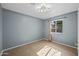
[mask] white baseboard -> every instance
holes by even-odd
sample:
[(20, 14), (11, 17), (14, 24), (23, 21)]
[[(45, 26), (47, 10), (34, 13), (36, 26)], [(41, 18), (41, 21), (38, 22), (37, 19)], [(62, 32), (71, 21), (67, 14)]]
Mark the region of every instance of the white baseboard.
[(2, 56), (3, 52), (9, 50), (19, 47), (29, 44), (42, 40), (46, 40), (46, 38), (42, 38), (44, 39), (35, 40), (31, 42), (27, 43), (26, 43), (19, 45), (12, 47), (4, 49), (1, 51), (0, 56)]
[(70, 45), (69, 45), (62, 43), (58, 43), (60, 42), (52, 41), (58, 44), (60, 44), (66, 46), (77, 49), (78, 48)]

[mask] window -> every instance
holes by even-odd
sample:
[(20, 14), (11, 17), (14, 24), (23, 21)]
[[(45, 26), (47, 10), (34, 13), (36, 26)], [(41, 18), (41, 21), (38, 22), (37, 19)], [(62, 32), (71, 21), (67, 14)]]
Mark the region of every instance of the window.
[(60, 20), (55, 20), (51, 22), (51, 28), (52, 26), (51, 32), (57, 32), (62, 33), (62, 26), (63, 22), (62, 19), (58, 19)]

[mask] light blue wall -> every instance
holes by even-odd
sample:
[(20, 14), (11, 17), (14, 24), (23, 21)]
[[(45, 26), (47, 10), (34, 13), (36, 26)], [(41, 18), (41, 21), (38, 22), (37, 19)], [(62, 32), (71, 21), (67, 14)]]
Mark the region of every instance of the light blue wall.
[[(53, 33), (52, 36), (53, 37), (53, 41), (59, 42), (59, 43), (63, 43), (68, 45), (73, 46), (75, 47), (75, 44), (77, 42), (77, 12), (72, 12), (72, 13), (64, 14), (64, 15), (60, 15), (60, 16), (54, 17), (54, 19), (52, 18), (53, 21), (54, 19), (62, 18), (63, 19), (63, 32), (62, 33)], [(45, 22), (46, 26), (45, 27), (47, 26), (48, 23), (47, 23), (47, 21)], [(46, 31), (45, 32), (46, 34), (49, 34), (47, 33), (47, 29), (45, 29)], [(64, 16), (65, 18), (63, 18)], [(47, 37), (47, 35), (45, 37)], [(47, 24), (46, 23), (47, 23)]]
[(2, 9), (0, 4), (0, 52), (2, 49)]
[(43, 29), (44, 31), (43, 27), (44, 29), (43, 25), (44, 27), (43, 23), (44, 21), (39, 19), (28, 16), (14, 12), (7, 10), (3, 10), (3, 24), (4, 22), (3, 29), (4, 29), (3, 32), (3, 49), (8, 48), (19, 45), (26, 43), (28, 43), (32, 41), (42, 39), (43, 37)]
[(48, 40), (48, 20), (45, 20), (44, 23), (44, 38), (47, 38)]

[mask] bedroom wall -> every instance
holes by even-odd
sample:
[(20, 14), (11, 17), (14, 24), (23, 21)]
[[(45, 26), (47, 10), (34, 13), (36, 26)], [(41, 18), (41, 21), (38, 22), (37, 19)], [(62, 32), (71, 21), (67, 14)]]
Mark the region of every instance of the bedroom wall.
[(1, 3), (0, 6), (0, 52), (2, 49), (2, 12)]
[(37, 40), (44, 38), (43, 33), (43, 27), (44, 29), (43, 24), (44, 21), (30, 16), (25, 15), (11, 11), (3, 9), (3, 24), (4, 22), (3, 26), (3, 30), (4, 28), (3, 33), (3, 49), (8, 48), (19, 45), (26, 43), (28, 43), (32, 41)]
[[(77, 20), (77, 12), (73, 12), (66, 14), (58, 16), (57, 16), (51, 19), (54, 20), (54, 18), (56, 19), (60, 18), (64, 19), (63, 20), (63, 32), (61, 33), (52, 33), (53, 41), (57, 41), (56, 42), (65, 44), (75, 47), (77, 46), (75, 45), (77, 42), (77, 23), (78, 25)], [(44, 30), (46, 30), (45, 33), (48, 34), (47, 31), (48, 27), (47, 29)], [(46, 24), (47, 23), (48, 24), (47, 20), (45, 23)], [(62, 18), (63, 17), (67, 17), (66, 18)], [(47, 25), (44, 26), (47, 27)], [(47, 37), (47, 35), (44, 36)]]
[(77, 34), (78, 38), (78, 57), (79, 55), (79, 7), (78, 10), (78, 36)]
[(44, 20), (44, 38), (48, 38), (48, 20)]

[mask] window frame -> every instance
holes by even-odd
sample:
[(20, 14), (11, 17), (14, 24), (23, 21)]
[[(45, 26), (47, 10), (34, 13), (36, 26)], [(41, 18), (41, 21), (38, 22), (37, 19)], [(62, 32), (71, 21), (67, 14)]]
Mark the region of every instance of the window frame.
[[(55, 19), (57, 20), (52, 20), (51, 23), (55, 21), (55, 29), (54, 27), (55, 32), (53, 31), (52, 30), (54, 29), (51, 27), (52, 28), (51, 31), (52, 32), (56, 33), (61, 33), (59, 34), (63, 33), (63, 19)], [(62, 32), (57, 32), (57, 21), (62, 21)]]

